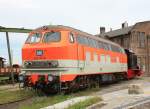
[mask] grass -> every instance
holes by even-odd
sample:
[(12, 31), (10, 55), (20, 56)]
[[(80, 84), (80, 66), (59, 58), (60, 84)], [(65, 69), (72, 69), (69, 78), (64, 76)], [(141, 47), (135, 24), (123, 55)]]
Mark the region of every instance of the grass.
[(94, 89), (89, 89), (75, 93), (70, 94), (66, 95), (56, 94), (58, 95), (48, 96), (34, 97), (31, 101), (29, 105), (29, 103), (22, 105), (20, 105), (19, 109), (38, 109), (51, 105), (61, 102), (62, 102), (69, 99), (79, 96), (84, 96), (93, 94), (93, 92), (96, 93), (94, 92), (99, 90), (99, 88), (92, 88)]
[(53, 104), (64, 101), (71, 98), (71, 96), (69, 95), (54, 95), (56, 96), (52, 96), (46, 97), (47, 96), (41, 97), (37, 97), (33, 98), (31, 102), (30, 103), (32, 104), (20, 105), (19, 109), (39, 109)]
[(0, 77), (0, 81), (4, 80), (9, 79), (9, 77)]
[(94, 104), (103, 100), (99, 97), (92, 97), (94, 98), (90, 98), (86, 100), (80, 102), (68, 107), (67, 109), (85, 109), (85, 108)]
[(0, 91), (0, 104), (8, 103), (11, 102), (23, 99), (27, 97), (33, 96), (35, 94), (33, 92), (25, 90), (16, 90), (14, 91)]

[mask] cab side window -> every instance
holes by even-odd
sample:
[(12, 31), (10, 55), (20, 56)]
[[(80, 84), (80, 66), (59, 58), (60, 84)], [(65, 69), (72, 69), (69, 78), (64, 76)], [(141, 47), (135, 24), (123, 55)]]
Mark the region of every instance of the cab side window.
[(70, 43), (74, 43), (75, 42), (74, 38), (74, 34), (70, 33), (69, 36), (69, 41)]
[(82, 36), (78, 35), (80, 36), (77, 36), (77, 41), (79, 44), (88, 45), (89, 45), (88, 42), (88, 41), (87, 37)]

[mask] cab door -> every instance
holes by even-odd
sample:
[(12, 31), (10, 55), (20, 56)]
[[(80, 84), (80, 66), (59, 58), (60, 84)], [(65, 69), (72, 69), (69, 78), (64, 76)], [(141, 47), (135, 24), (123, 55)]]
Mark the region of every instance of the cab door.
[(85, 62), (84, 59), (85, 61), (84, 56), (84, 49), (83, 45), (78, 44), (77, 46), (77, 50), (78, 60), (78, 67), (83, 69), (84, 67)]

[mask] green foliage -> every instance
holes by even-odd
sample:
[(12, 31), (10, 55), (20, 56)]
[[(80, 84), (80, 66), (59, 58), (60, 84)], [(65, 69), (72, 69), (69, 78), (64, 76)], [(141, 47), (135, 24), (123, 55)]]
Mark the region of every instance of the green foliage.
[(19, 109), (38, 109), (48, 106), (61, 102), (62, 102), (69, 99), (79, 96), (83, 96), (95, 94), (95, 92), (101, 90), (98, 88), (91, 88), (93, 89), (88, 89), (74, 93), (66, 95), (63, 95), (59, 94), (51, 96), (45, 96), (37, 97), (37, 96), (32, 99), (30, 103), (29, 105), (29, 103), (22, 105), (20, 105)]
[(71, 96), (69, 95), (56, 95), (54, 96), (49, 96), (37, 97), (33, 98), (31, 102), (32, 102), (29, 106), (29, 104), (24, 105), (19, 107), (19, 109), (40, 109), (40, 108), (48, 106), (56, 103), (64, 101), (71, 98)]
[(0, 81), (4, 80), (9, 79), (9, 77), (0, 77)]
[(82, 101), (73, 105), (67, 108), (70, 109), (84, 109), (89, 106), (101, 101), (102, 99), (99, 97), (92, 97), (94, 98), (90, 98), (84, 101)]
[(24, 99), (28, 97), (31, 97), (35, 94), (33, 92), (25, 90), (16, 90), (14, 91), (0, 91), (0, 104), (6, 103), (19, 100)]

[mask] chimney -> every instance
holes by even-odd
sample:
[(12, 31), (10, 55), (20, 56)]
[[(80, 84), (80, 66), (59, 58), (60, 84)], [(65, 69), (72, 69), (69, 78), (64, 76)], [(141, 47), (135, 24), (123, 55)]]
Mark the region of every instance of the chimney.
[(128, 23), (125, 21), (126, 22), (122, 23), (122, 29), (125, 28), (129, 27), (128, 26)]
[(105, 33), (105, 27), (100, 27), (100, 34), (101, 34)]
[(110, 28), (110, 31), (112, 31), (112, 28)]

